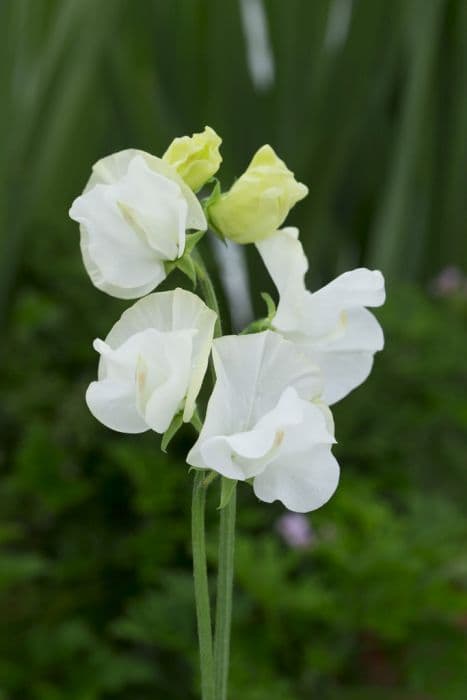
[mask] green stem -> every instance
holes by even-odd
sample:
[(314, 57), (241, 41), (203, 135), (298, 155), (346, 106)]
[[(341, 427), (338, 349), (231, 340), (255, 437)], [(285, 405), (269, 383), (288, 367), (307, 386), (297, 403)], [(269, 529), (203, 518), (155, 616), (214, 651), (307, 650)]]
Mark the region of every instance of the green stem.
[(234, 559), (236, 500), (236, 490), (235, 487), (227, 505), (221, 510), (220, 521), (217, 594), (216, 611), (216, 622), (214, 652), (215, 676), (215, 694), (216, 700), (227, 700), (227, 692), (229, 667), (230, 645)]
[(222, 334), (222, 329), (220, 315), (220, 311), (217, 296), (212, 281), (202, 258), (199, 252), (195, 250), (192, 255), (193, 262), (196, 270), (197, 276), (202, 292), (204, 299), (207, 305), (216, 312), (217, 316), (214, 333), (215, 337), (220, 337)]
[(202, 700), (216, 700), (214, 685), (214, 670), (211, 615), (207, 570), (205, 539), (205, 511), (206, 489), (203, 483), (205, 479), (205, 473), (201, 470), (196, 470), (193, 487), (192, 510), (192, 536), (193, 570), (197, 619), (200, 661)]
[(202, 428), (202, 421), (197, 408), (195, 408), (195, 410), (193, 414), (191, 419), (191, 423), (197, 432), (200, 433), (200, 432)]

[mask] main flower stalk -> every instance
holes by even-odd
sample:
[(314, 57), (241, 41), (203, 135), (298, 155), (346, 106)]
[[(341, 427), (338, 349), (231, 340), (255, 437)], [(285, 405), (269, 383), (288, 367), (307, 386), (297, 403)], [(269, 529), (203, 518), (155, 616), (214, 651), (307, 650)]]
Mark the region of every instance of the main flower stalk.
[(228, 675), (229, 671), (230, 642), (234, 564), (235, 529), (236, 509), (236, 487), (234, 486), (229, 502), (221, 509), (220, 522), (218, 566), (218, 575), (214, 653), (215, 673), (215, 684), (216, 700), (227, 700)]
[(201, 470), (196, 470), (193, 486), (192, 507), (192, 547), (194, 583), (199, 646), (202, 700), (215, 700), (214, 679), (214, 668), (211, 615), (207, 568), (205, 538), (205, 517), (206, 487), (204, 483), (205, 473)]
[[(224, 505), (223, 500), (224, 489), (228, 480), (221, 478), (221, 504), (219, 534), (217, 591), (216, 602), (215, 637), (213, 648), (205, 546), (204, 512), (207, 488), (211, 480), (201, 471), (197, 471), (193, 494), (192, 534), (193, 538), (193, 560), (200, 655), (202, 695), (203, 700), (227, 700), (230, 647), (234, 562), (236, 503), (236, 488), (230, 489), (228, 502)], [(214, 336), (222, 335), (219, 306), (215, 289), (201, 255), (195, 251), (194, 260), (197, 276), (206, 304), (217, 313), (217, 320), (214, 330)]]

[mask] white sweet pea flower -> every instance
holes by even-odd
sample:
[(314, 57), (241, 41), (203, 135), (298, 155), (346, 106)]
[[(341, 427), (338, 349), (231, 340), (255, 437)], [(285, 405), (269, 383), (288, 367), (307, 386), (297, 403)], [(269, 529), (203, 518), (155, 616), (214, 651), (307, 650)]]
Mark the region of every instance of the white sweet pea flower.
[(206, 230), (207, 224), (202, 208), (197, 198), (173, 167), (161, 159), (141, 151), (128, 149), (101, 159), (94, 165), (92, 174), (82, 195), (75, 199), (69, 213), (71, 218), (80, 223), (82, 257), (87, 271), (94, 285), (110, 295), (124, 299), (131, 299), (143, 296), (159, 285), (166, 277), (164, 262), (175, 260), (184, 254), (186, 229)]
[(195, 467), (214, 470), (231, 479), (241, 480), (252, 479), (254, 491), (258, 498), (268, 503), (278, 499), (290, 510), (305, 512), (318, 508), (330, 498), (338, 485), (339, 467), (331, 452), (331, 446), (334, 442), (332, 417), (328, 408), (319, 400), (322, 384), (319, 370), (311, 364), (292, 343), (270, 330), (257, 334), (238, 336), (227, 336), (213, 341), (213, 354), (217, 380), (209, 402), (205, 421), (198, 439), (187, 457), (188, 463)]
[(86, 400), (91, 413), (106, 426), (119, 432), (138, 433), (152, 429), (159, 433), (165, 433), (176, 413), (183, 409), (183, 420), (188, 423), (195, 409), (195, 402), (204, 377), (210, 352), (216, 315), (198, 296), (177, 287), (175, 291), (154, 293), (140, 300), (123, 313), (104, 341), (98, 339), (94, 341), (94, 347), (100, 355), (97, 381), (91, 383), (86, 394)]
[(284, 228), (256, 245), (279, 293), (280, 299), (272, 326), (285, 337), (295, 342), (311, 361), (320, 367), (324, 381), (323, 401), (329, 406), (340, 400), (367, 378), (372, 368), (374, 352), (383, 349), (384, 339), (382, 330), (377, 320), (365, 307), (381, 306), (385, 300), (384, 279), (380, 271), (360, 268), (344, 273), (318, 291), (311, 293), (305, 288), (304, 277), (308, 267), (308, 262), (298, 237), (298, 230), (294, 228)]

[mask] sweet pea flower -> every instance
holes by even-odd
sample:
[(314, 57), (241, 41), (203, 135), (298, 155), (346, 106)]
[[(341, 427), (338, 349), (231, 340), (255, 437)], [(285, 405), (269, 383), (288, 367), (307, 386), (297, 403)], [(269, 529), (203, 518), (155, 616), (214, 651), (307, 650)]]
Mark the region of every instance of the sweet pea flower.
[(82, 195), (75, 199), (70, 210), (70, 217), (80, 223), (81, 250), (85, 267), (94, 285), (110, 295), (124, 299), (133, 299), (143, 296), (158, 286), (166, 277), (165, 262), (175, 260), (183, 256), (187, 229), (206, 230), (207, 224), (202, 208), (197, 198), (175, 169), (163, 160), (141, 151), (128, 149), (101, 159), (93, 167), (93, 171)]
[(319, 371), (297, 349), (295, 345), (270, 330), (257, 334), (221, 337), (213, 342), (213, 356), (217, 380), (208, 404), (205, 421), (197, 441), (188, 455), (187, 462), (194, 467), (213, 470), (230, 479), (243, 480), (252, 479), (254, 492), (259, 499), (268, 502), (279, 500), (291, 511), (305, 512), (318, 508), (330, 498), (337, 486), (340, 469), (330, 450), (334, 442), (332, 417), (328, 408), (319, 400), (322, 384)]
[(344, 273), (318, 291), (311, 293), (305, 288), (304, 277), (308, 267), (308, 262), (298, 238), (298, 229), (285, 227), (266, 240), (258, 243), (257, 247), (279, 293), (279, 303), (272, 324), (274, 329), (293, 342), (322, 370), (324, 384), (323, 400), (328, 406), (340, 400), (367, 378), (372, 368), (374, 353), (382, 349), (384, 344), (383, 332), (377, 320), (365, 307), (381, 306), (385, 300), (384, 279), (381, 272), (360, 268)]
[(163, 155), (163, 160), (174, 168), (192, 190), (196, 192), (217, 172), (222, 161), (219, 150), (222, 140), (211, 127), (206, 126), (203, 132), (193, 134), (191, 138), (187, 136), (175, 138)]
[(104, 341), (96, 339), (93, 346), (100, 355), (97, 381), (91, 382), (86, 394), (86, 402), (91, 412), (98, 420), (111, 429), (126, 433), (140, 433), (151, 429), (159, 433), (164, 433), (177, 413), (183, 409), (183, 420), (188, 423), (195, 409), (195, 402), (204, 377), (210, 352), (216, 315), (199, 297), (178, 287), (174, 291), (154, 293), (143, 298), (123, 313)]
[(295, 180), (294, 175), (269, 145), (265, 145), (257, 151), (244, 174), (235, 182), (229, 191), (223, 194), (209, 206), (210, 219), (215, 228), (225, 237), (242, 244), (256, 242), (273, 234), (284, 221), (292, 207), (307, 195), (308, 188)]

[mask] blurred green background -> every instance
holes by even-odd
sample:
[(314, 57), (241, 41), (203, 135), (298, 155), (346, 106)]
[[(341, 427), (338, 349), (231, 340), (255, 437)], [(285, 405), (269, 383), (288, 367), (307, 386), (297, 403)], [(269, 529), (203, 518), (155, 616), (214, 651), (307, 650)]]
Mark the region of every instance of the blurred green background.
[[(378, 314), (388, 340), (369, 381), (335, 410), (342, 483), (331, 503), (298, 524), (312, 528), (300, 547), (284, 534), (282, 506), (257, 503), (248, 486), (240, 490), (231, 700), (464, 700), (467, 695), (467, 397), (467, 235), (467, 1), (459, 0), (139, 0), (2, 0), (0, 7), (0, 267), (1, 378), (0, 515), (0, 700), (190, 700), (197, 697), (197, 659), (189, 541), (190, 478), (183, 458), (195, 435), (187, 428), (163, 456), (157, 435), (121, 436), (102, 427), (89, 415), (82, 397), (97, 368), (91, 340), (106, 333), (126, 305), (93, 289), (81, 265), (77, 226), (66, 218), (70, 203), (80, 192), (96, 158), (132, 145), (160, 155), (173, 137), (212, 126), (224, 137), (222, 179), (225, 187), (243, 171), (256, 147), (269, 141), (311, 193), (291, 214), (310, 257), (309, 285), (314, 288), (339, 272), (361, 264), (382, 268), (388, 280), (388, 303)], [(253, 251), (247, 252), (254, 306), (260, 291), (274, 291)], [(212, 494), (209, 515), (211, 561), (214, 568), (217, 494)], [(209, 241), (202, 244), (216, 271)]]

